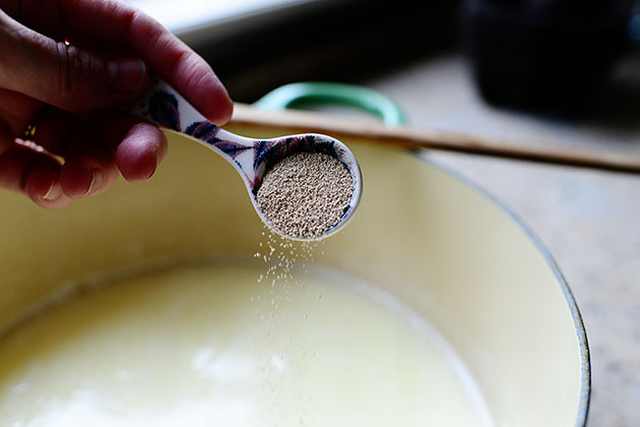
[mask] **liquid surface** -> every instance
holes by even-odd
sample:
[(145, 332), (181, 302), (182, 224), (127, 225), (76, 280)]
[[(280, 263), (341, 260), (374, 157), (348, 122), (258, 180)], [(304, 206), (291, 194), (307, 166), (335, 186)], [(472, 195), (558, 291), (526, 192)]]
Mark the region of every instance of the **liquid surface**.
[(297, 274), (302, 283), (257, 283), (264, 266), (248, 263), (182, 267), (132, 277), (86, 293), (50, 309), (26, 323), (0, 341), (0, 425), (13, 427), (194, 426), (256, 427), (323, 426), (488, 426), (488, 416), (473, 382), (444, 341), (424, 321), (386, 293), (346, 275), (324, 270), (313, 270)]

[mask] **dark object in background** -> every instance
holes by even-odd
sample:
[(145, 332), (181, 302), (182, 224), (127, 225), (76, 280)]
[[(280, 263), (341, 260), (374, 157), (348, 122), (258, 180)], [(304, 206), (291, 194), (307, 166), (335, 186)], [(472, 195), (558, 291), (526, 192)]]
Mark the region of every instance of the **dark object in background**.
[(627, 31), (632, 8), (631, 2), (626, 0), (466, 0), (462, 12), (463, 41), (472, 65), (476, 80), (483, 97), (492, 104), (554, 114), (575, 114), (588, 112), (597, 103), (597, 97), (615, 62), (628, 47)]
[(291, 82), (318, 80), (357, 83), (395, 68), (401, 68), (412, 62), (454, 46), (458, 35), (456, 26), (459, 0), (434, 0), (417, 2), (413, 0), (395, 0), (391, 7), (388, 0), (337, 0), (323, 3), (322, 7), (304, 8), (301, 13), (243, 31), (213, 43), (204, 43), (193, 47), (212, 65), (236, 101), (253, 102), (271, 90)]

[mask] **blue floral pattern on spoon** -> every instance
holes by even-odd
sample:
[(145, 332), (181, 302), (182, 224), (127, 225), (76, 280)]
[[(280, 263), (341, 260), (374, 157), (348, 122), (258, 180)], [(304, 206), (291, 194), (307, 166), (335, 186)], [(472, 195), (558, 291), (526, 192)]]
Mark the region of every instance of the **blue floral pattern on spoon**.
[(353, 197), (340, 222), (323, 237), (332, 234), (342, 227), (352, 216), (360, 200), (362, 180), (360, 169), (354, 156), (347, 146), (335, 139), (325, 135), (315, 134), (292, 135), (269, 139), (256, 139), (240, 136), (227, 131), (206, 120), (199, 112), (166, 83), (159, 82), (132, 112), (164, 128), (187, 135), (220, 155), (233, 165), (243, 178), (253, 204), (260, 218), (269, 226), (269, 221), (260, 210), (255, 197), (265, 172), (277, 162), (293, 154), (300, 152), (318, 152), (327, 154), (341, 161), (349, 171), (352, 177), (354, 186)]

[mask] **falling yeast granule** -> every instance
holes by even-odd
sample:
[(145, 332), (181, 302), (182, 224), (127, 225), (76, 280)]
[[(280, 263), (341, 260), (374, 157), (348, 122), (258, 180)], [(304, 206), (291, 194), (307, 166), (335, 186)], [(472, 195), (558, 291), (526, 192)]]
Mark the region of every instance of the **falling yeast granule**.
[(299, 153), (288, 157), (276, 164), (267, 172), (257, 193), (258, 204), (274, 228), (285, 236), (302, 239), (318, 239), (339, 222), (350, 203), (353, 193), (353, 180), (347, 168), (338, 160), (326, 154), (320, 153)]

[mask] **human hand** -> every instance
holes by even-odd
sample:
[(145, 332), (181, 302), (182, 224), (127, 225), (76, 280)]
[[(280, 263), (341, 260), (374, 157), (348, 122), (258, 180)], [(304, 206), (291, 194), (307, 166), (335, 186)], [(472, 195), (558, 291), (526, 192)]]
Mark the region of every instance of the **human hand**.
[(101, 192), (115, 179), (118, 170), (127, 181), (149, 179), (166, 150), (166, 139), (156, 127), (119, 111), (116, 107), (127, 106), (136, 100), (150, 84), (150, 72), (173, 86), (210, 120), (220, 125), (229, 121), (233, 107), (227, 92), (206, 62), (155, 21), (137, 10), (114, 0), (0, 0), (0, 186), (26, 194), (39, 205), (45, 207), (64, 207), (74, 199)]

